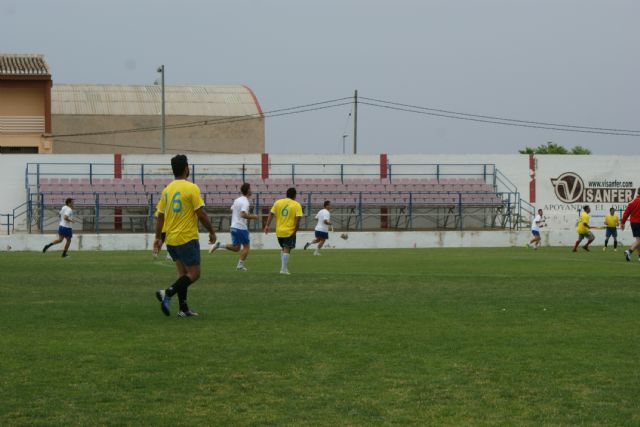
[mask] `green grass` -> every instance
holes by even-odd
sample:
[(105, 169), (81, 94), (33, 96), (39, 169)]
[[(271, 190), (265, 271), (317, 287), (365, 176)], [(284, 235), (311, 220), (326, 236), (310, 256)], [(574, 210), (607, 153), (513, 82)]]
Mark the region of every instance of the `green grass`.
[(1, 253), (0, 368), (0, 425), (391, 425), (640, 425), (640, 262), (626, 263), (621, 252), (571, 253), (568, 248), (499, 249), (326, 250), (321, 258), (298, 250), (291, 256), (289, 277), (279, 276), (279, 255), (274, 251), (255, 251), (249, 257), (247, 274), (234, 272), (235, 255), (223, 251), (203, 258), (203, 278), (190, 288), (190, 303), (202, 316), (193, 320), (162, 316), (153, 291), (171, 283), (176, 273), (167, 261), (152, 261), (149, 252), (72, 252), (70, 260), (59, 259), (59, 253)]

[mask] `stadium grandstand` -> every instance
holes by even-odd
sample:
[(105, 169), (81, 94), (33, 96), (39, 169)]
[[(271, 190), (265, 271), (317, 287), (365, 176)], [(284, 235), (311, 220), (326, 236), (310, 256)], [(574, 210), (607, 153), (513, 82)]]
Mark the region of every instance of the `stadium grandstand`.
[[(382, 154), (383, 164), (288, 164), (271, 164), (264, 153), (262, 164), (191, 164), (191, 180), (200, 186), (209, 214), (219, 230), (226, 231), (229, 227), (229, 209), (243, 182), (251, 182), (255, 212), (266, 214), (275, 200), (282, 197), (288, 187), (295, 186), (298, 191), (298, 200), (304, 208), (303, 228), (309, 228), (314, 224), (313, 216), (327, 199), (334, 205), (333, 216), (337, 228), (348, 230), (445, 230), (516, 229), (522, 226), (522, 219), (529, 216), (518, 192), (493, 164), (426, 164), (420, 165), (390, 164)], [(120, 157), (116, 156), (116, 164), (95, 163), (28, 163), (25, 178), (27, 199), (23, 207), (27, 228), (33, 232), (49, 231), (55, 227), (60, 207), (68, 196), (75, 198), (76, 209), (83, 220), (79, 232), (149, 232), (153, 229), (155, 205), (162, 190), (172, 179), (166, 164), (118, 164)], [(257, 230), (261, 223), (255, 222), (252, 226)]]

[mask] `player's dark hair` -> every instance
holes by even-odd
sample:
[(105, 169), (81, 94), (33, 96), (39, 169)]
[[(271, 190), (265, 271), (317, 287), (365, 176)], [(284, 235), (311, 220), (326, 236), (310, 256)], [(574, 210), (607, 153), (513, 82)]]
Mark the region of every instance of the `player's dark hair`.
[(188, 166), (188, 163), (186, 155), (178, 154), (171, 159), (171, 165), (173, 173), (175, 178), (182, 176)]
[(291, 199), (295, 199), (297, 192), (295, 188), (291, 187), (292, 188), (287, 189), (286, 193), (286, 197)]
[(245, 196), (247, 196), (249, 192), (250, 188), (250, 184), (248, 183), (243, 183), (240, 188), (241, 193)]
[(323, 204), (324, 209), (325, 208), (329, 206), (331, 202), (329, 200), (325, 200)]
[(637, 196), (640, 196), (640, 187), (638, 187), (637, 192)]
[(610, 211), (615, 211), (615, 209), (616, 208), (612, 207), (611, 206)]
[(73, 198), (67, 198), (65, 201), (65, 205), (69, 206), (74, 200)]
[(583, 208), (583, 210), (587, 211), (585, 210), (590, 209), (589, 205), (585, 205)]

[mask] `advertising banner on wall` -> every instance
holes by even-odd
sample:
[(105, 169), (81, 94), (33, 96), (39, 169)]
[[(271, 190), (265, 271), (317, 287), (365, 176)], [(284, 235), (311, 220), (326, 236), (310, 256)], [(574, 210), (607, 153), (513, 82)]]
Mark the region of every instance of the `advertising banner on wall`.
[(604, 215), (613, 207), (621, 217), (622, 212), (628, 203), (634, 198), (636, 190), (640, 184), (640, 179), (637, 167), (637, 158), (612, 156), (537, 155), (536, 160), (536, 209), (543, 209), (547, 224), (551, 228), (567, 229), (575, 227), (581, 209), (587, 204), (591, 210), (591, 225), (602, 226)]

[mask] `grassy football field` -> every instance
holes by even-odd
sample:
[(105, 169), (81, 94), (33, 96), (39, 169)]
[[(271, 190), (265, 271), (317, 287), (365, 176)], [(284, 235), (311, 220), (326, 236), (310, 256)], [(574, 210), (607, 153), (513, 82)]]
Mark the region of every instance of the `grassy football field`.
[(279, 276), (279, 254), (274, 251), (251, 252), (246, 273), (235, 272), (236, 254), (220, 251), (212, 256), (203, 254), (203, 277), (190, 288), (190, 305), (201, 317), (187, 319), (163, 316), (153, 292), (170, 284), (176, 276), (171, 262), (153, 260), (147, 252), (71, 252), (71, 259), (60, 259), (60, 253), (0, 253), (2, 308), (0, 312), (0, 425), (392, 425), (640, 425), (640, 262), (625, 263), (622, 251), (604, 253), (596, 246), (592, 252), (571, 253), (569, 248), (446, 249), (368, 250), (325, 250), (322, 257), (313, 257), (311, 251), (294, 250), (289, 266), (292, 276)]

